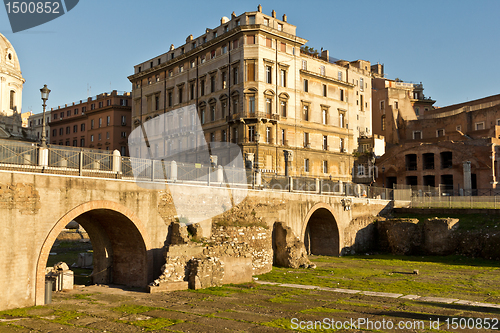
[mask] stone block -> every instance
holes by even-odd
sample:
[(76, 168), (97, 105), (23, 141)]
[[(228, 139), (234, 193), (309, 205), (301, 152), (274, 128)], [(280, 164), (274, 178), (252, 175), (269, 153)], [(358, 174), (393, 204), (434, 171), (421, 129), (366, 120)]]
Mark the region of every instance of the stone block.
[(225, 256), (220, 258), (223, 263), (224, 261), (224, 275), (222, 281), (223, 284), (236, 284), (249, 282), (253, 282), (252, 275), (252, 258), (248, 257), (235, 257)]
[(172, 291), (183, 290), (187, 290), (188, 288), (188, 282), (186, 281), (178, 281), (176, 282), (166, 282), (161, 284), (157, 286), (148, 286), (149, 293), (167, 292)]
[(448, 255), (454, 253), (457, 245), (455, 239), (453, 238), (453, 234), (458, 227), (459, 219), (449, 218), (430, 218), (423, 222), (424, 241), (423, 248), (425, 253), (433, 255)]
[(303, 267), (310, 267), (311, 263), (308, 258), (304, 244), (297, 238), (290, 227), (286, 226), (284, 222), (277, 222), (274, 224), (273, 237), (274, 265), (284, 267), (296, 268)]

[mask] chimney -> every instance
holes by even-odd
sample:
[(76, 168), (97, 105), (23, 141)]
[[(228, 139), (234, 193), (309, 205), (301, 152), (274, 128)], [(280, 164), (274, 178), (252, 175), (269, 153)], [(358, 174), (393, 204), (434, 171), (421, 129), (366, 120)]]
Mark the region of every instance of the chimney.
[(262, 12), (262, 7), (259, 3), (258, 8), (258, 12)]
[(282, 21), (287, 22), (287, 15), (285, 14), (283, 14)]
[(233, 11), (231, 15), (232, 20), (234, 18), (236, 18), (236, 15), (234, 11)]
[(187, 43), (193, 40), (193, 36), (191, 33), (186, 39), (186, 43)]
[(275, 18), (276, 18), (276, 14), (275, 10), (272, 10), (272, 17)]
[(170, 52), (171, 51), (175, 49), (174, 44), (171, 44), (170, 48)]

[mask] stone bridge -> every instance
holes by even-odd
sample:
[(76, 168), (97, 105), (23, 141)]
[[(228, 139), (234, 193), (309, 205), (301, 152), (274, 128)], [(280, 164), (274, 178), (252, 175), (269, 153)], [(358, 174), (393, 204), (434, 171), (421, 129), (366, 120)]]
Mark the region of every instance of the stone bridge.
[[(162, 190), (144, 183), (139, 185), (134, 181), (42, 174), (0, 170), (0, 213), (2, 224), (0, 231), (0, 310), (44, 304), (45, 270), (50, 250), (59, 234), (71, 220), (75, 220), (85, 228), (92, 242), (94, 254), (94, 282), (144, 287), (158, 277), (164, 261), (163, 252), (170, 224), (178, 214), (172, 200), (172, 193), (186, 193), (182, 201), (183, 207), (194, 211), (199, 210), (195, 219), (203, 225), (204, 236), (210, 236), (212, 220), (220, 217), (203, 216), (203, 210), (197, 209), (207, 203), (227, 209), (231, 203), (221, 201), (228, 189), (223, 187), (193, 186), (170, 184)], [(337, 196), (262, 190), (232, 189), (233, 197), (240, 195), (246, 198), (232, 210), (244, 207), (252, 215), (270, 226), (277, 221), (285, 222), (304, 243), (311, 253), (338, 256), (349, 250), (356, 242), (363, 241), (362, 229), (370, 223), (365, 217), (376, 215), (382, 210), (391, 208), (392, 201)]]

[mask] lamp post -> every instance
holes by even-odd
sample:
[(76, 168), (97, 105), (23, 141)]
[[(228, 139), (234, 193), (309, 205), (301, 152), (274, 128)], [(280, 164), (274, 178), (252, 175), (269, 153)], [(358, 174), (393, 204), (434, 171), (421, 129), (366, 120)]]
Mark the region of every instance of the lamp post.
[(48, 100), (49, 94), (51, 90), (47, 88), (47, 87), (46, 83), (42, 89), (40, 89), (41, 94), (41, 98), (43, 101), (43, 111), (42, 128), (42, 132), (41, 147), (45, 148), (47, 147), (46, 138), (46, 119), (45, 115), (46, 105), (46, 100)]

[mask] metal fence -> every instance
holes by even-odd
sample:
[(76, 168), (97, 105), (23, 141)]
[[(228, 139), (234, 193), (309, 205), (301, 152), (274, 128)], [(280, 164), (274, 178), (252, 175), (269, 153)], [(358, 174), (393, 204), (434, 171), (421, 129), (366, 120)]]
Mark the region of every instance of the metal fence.
[(411, 208), (440, 208), (473, 209), (496, 209), (500, 208), (500, 196), (442, 196), (424, 197), (426, 196), (419, 197), (412, 197), (411, 204)]
[[(258, 173), (254, 170), (234, 167), (226, 167), (196, 163), (179, 163), (172, 161), (156, 160), (115, 155), (110, 151), (95, 150), (72, 147), (49, 145), (46, 150), (33, 143), (17, 142), (6, 140), (0, 140), (0, 168), (12, 170), (59, 174), (74, 176), (85, 176), (159, 182), (173, 182), (219, 186), (223, 184), (238, 187), (254, 188), (265, 190), (312, 193), (334, 195), (352, 196), (366, 198), (410, 200), (410, 190), (387, 189), (346, 182), (324, 179), (301, 177), (289, 177)], [(404, 195), (397, 195), (397, 193), (407, 193)]]

